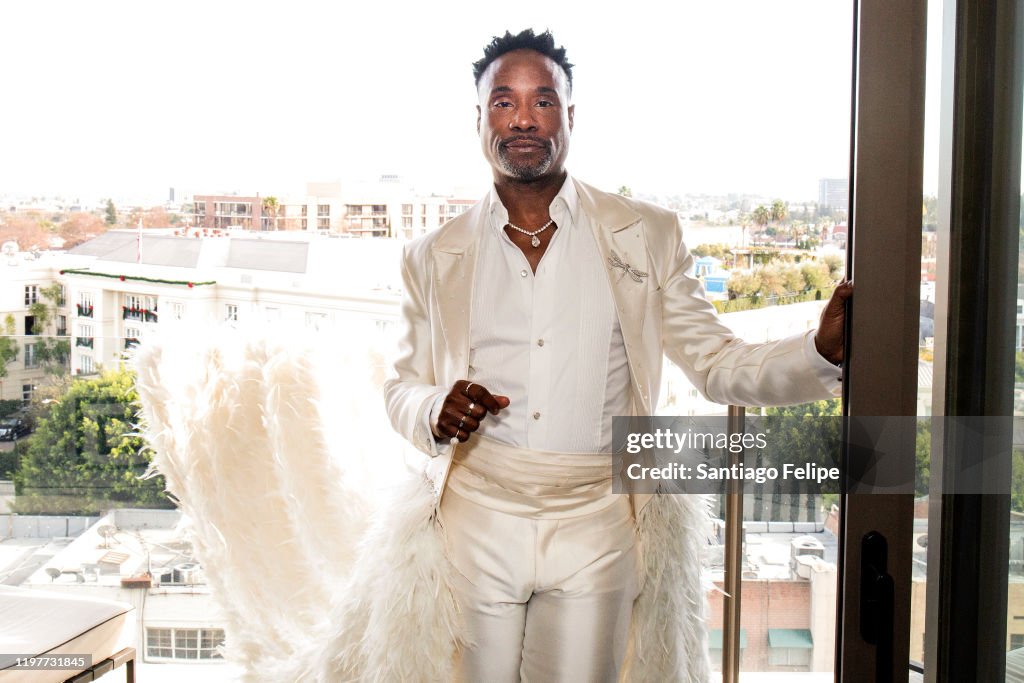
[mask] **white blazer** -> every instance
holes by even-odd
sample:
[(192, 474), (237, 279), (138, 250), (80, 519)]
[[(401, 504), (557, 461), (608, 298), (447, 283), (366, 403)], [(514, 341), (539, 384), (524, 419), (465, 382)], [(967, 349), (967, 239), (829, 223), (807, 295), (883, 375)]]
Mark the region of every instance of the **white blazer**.
[[(681, 367), (694, 386), (712, 402), (750, 406), (792, 404), (835, 397), (841, 392), (841, 371), (815, 353), (808, 337), (813, 331), (766, 343), (749, 344), (737, 338), (718, 318), (694, 272), (693, 259), (683, 242), (678, 216), (672, 211), (633, 199), (603, 192), (579, 181), (574, 181), (606, 265), (626, 351), (631, 380), (632, 415), (651, 415), (657, 404), (664, 355)], [(385, 406), (394, 429), (432, 459), (426, 469), (438, 500), (444, 487), (455, 449), (436, 442), (428, 426), (428, 415), (435, 396), (448, 393), (455, 381), (468, 378), (471, 304), (482, 220), (483, 201), (438, 229), (405, 245), (402, 263), (403, 293), (399, 350), (393, 374), (384, 384)], [(634, 509), (641, 509), (650, 496), (637, 494)], [(633, 272), (611, 264), (614, 260), (628, 265)]]

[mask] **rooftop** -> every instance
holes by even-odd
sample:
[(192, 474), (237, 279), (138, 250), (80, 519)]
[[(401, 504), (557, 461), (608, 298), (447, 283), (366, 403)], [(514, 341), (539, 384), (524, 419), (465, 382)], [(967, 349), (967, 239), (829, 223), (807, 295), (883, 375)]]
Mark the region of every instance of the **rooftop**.
[(94, 586), (122, 587), (122, 579), (150, 572), (162, 590), (206, 591), (200, 567), (193, 557), (191, 544), (180, 530), (182, 515), (176, 510), (149, 510), (117, 509), (109, 512), (74, 539), (53, 539), (60, 544), (50, 549), (45, 547), (34, 551), (36, 557), (43, 560), (20, 585), (27, 587), (40, 587), (69, 584), (86, 584)]
[(365, 295), (398, 295), (401, 287), (399, 266), (402, 241), (386, 239), (343, 238), (298, 231), (256, 232), (234, 230), (194, 237), (176, 236), (170, 230), (143, 230), (141, 240), (135, 230), (111, 230), (68, 251), (60, 265), (68, 269), (86, 269), (105, 274), (144, 275), (152, 278), (212, 280), (219, 284), (290, 289), (298, 287), (311, 291)]

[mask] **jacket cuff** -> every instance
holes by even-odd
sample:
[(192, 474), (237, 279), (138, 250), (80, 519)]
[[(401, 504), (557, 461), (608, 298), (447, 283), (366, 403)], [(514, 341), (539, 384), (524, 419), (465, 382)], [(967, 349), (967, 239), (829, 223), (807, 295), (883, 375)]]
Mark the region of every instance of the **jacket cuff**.
[(424, 402), (424, 407), (416, 431), (416, 443), (419, 448), (430, 456), (435, 457), (446, 453), (451, 447), (447, 438), (435, 435), (433, 427), (436, 423), (448, 390), (441, 388), (432, 397), (428, 397)]
[(813, 374), (833, 396), (840, 396), (842, 392), (843, 370), (841, 366), (836, 366), (822, 356), (817, 350), (814, 340), (817, 330), (810, 330), (805, 334), (804, 353), (805, 359)]

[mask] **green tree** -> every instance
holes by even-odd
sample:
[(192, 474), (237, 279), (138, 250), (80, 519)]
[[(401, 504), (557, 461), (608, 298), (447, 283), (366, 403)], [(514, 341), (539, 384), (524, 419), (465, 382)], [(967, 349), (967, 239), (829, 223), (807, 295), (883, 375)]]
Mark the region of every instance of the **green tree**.
[(1015, 512), (1024, 512), (1024, 451), (1017, 448), (1012, 450), (1011, 477), (1011, 510)]
[(820, 289), (826, 287), (830, 284), (830, 275), (828, 266), (824, 263), (808, 261), (801, 264), (800, 269), (802, 276), (804, 280), (806, 289)]
[(782, 269), (779, 264), (774, 263), (760, 269), (761, 293), (768, 296), (777, 296), (785, 294), (787, 291), (784, 277)]
[(922, 222), (925, 229), (934, 231), (937, 227), (938, 219), (937, 211), (938, 207), (937, 197), (928, 195), (923, 198), (922, 207)]
[(829, 278), (834, 281), (839, 280), (842, 276), (845, 269), (845, 263), (842, 257), (837, 254), (826, 254), (823, 259), (829, 270)]
[(785, 221), (788, 216), (788, 207), (780, 198), (773, 201), (769, 210), (771, 222), (780, 223)]
[(36, 430), (26, 441), (27, 446), (14, 476), (17, 495), (16, 512), (35, 514), (96, 514), (112, 507), (174, 508), (164, 491), (165, 484), (163, 476), (139, 479), (149, 466), (150, 458), (142, 438), (133, 434), (138, 405), (133, 375), (125, 370), (103, 372), (98, 378), (74, 381), (65, 395), (50, 404), (46, 415), (39, 420)]
[(928, 494), (929, 490), (930, 470), (931, 430), (931, 419), (917, 419), (916, 424), (915, 451), (915, 495), (920, 497)]
[(733, 271), (727, 283), (727, 287), (730, 298), (745, 298), (754, 297), (760, 292), (761, 284), (757, 271), (753, 272), (743, 271)]
[(106, 204), (105, 213), (105, 220), (106, 224), (112, 226), (117, 223), (117, 211), (112, 199), (108, 199)]
[(0, 380), (8, 375), (7, 365), (17, 358), (19, 346), (15, 333), (15, 321), (13, 315), (7, 314), (4, 319), (0, 337)]
[(699, 257), (710, 256), (722, 260), (728, 256), (729, 250), (727, 246), (722, 244), (699, 244), (691, 252), (694, 256)]
[(19, 399), (4, 399), (0, 401), (0, 419), (11, 416), (23, 407), (23, 401)]
[(766, 207), (762, 205), (758, 205), (754, 210), (751, 215), (753, 223), (763, 230), (771, 221), (771, 211)]
[(804, 291), (806, 286), (805, 279), (801, 270), (798, 266), (790, 264), (783, 269), (783, 279), (786, 291), (790, 293), (798, 293)]
[[(770, 447), (758, 464), (781, 469), (786, 462), (798, 466), (808, 463), (828, 467), (839, 464), (842, 434), (841, 399), (830, 399), (789, 406), (764, 408), (764, 413), (772, 427), (769, 443)], [(796, 521), (799, 510), (797, 495), (784, 496), (776, 493), (773, 497), (773, 510), (772, 519), (779, 519), (783, 503), (787, 502), (790, 513), (789, 521)], [(827, 509), (838, 498), (836, 491), (816, 492), (816, 486), (804, 486), (804, 492), (810, 494), (809, 500), (820, 499)]]
[(797, 405), (765, 408), (763, 413), (767, 416), (790, 417), (837, 417), (842, 415), (842, 409), (841, 400), (837, 398), (805, 403)]
[(631, 189), (627, 186), (623, 185), (618, 189), (617, 193), (621, 196), (628, 197), (633, 197)]
[[(35, 336), (25, 340), (26, 344), (31, 343), (34, 347), (34, 354), (37, 361), (48, 374), (56, 376), (65, 374), (68, 370), (68, 361), (70, 354), (70, 343), (68, 339), (56, 337), (52, 336)], [(63, 303), (63, 289), (59, 283), (54, 283), (40, 289), (40, 300), (29, 306), (29, 312), (33, 319), (31, 335), (46, 335), (49, 325), (56, 320), (57, 306)]]
[(281, 206), (278, 199), (273, 196), (267, 196), (262, 201), (262, 212), (265, 217), (269, 219), (269, 230), (276, 230), (277, 226), (277, 219), (280, 212)]
[(14, 444), (14, 448), (8, 451), (0, 451), (0, 480), (11, 480), (16, 472), (18, 462), (23, 452), (23, 445), (27, 442), (20, 440)]

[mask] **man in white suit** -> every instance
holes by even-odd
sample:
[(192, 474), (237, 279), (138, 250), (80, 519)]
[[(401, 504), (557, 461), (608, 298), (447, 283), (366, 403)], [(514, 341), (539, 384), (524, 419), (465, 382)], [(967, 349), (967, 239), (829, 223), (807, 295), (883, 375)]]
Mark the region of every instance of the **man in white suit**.
[(572, 67), (549, 33), (526, 32), (495, 38), (473, 68), (478, 90), (478, 133), (495, 182), (487, 198), (437, 231), (407, 244), (403, 257), (403, 330), (394, 377), (385, 385), (386, 405), (394, 428), (432, 458), (428, 470), (435, 487), (457, 585), (455, 589), (470, 643), (457, 664), (461, 681), (614, 681), (623, 667), (633, 602), (644, 586), (642, 551), (636, 540), (639, 514), (651, 496), (610, 494), (611, 416), (651, 414), (656, 406), (663, 355), (679, 365), (698, 389), (715, 402), (748, 405), (799, 403), (838, 395), (841, 381), (843, 310), (853, 286), (843, 283), (825, 309), (820, 330), (765, 344), (745, 344), (718, 320), (697, 279), (674, 212), (597, 190), (570, 177), (564, 167), (573, 123)]

